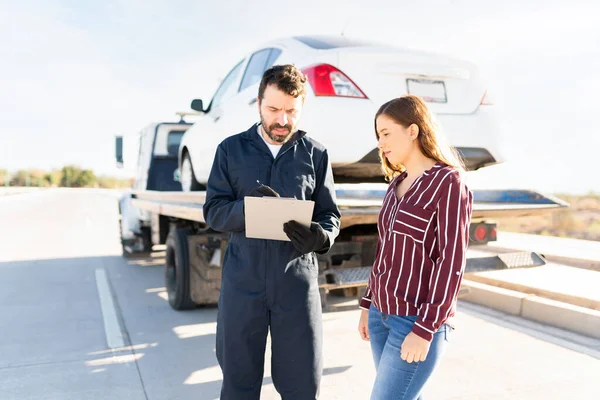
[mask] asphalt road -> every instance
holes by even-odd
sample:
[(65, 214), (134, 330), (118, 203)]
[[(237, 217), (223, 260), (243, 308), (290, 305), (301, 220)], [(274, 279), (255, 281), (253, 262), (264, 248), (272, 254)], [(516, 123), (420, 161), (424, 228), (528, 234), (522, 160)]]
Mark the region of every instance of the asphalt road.
[[(186, 312), (174, 312), (165, 300), (161, 252), (150, 258), (127, 260), (122, 257), (118, 235), (117, 204), (115, 193), (84, 190), (55, 190), (0, 197), (0, 373), (0, 400), (53, 399), (59, 400), (104, 399), (169, 399), (217, 399), (222, 378), (214, 353), (216, 308), (204, 308)], [(600, 399), (600, 342), (470, 305), (459, 304), (458, 330), (453, 332), (448, 352), (426, 390), (426, 397), (432, 399)], [(368, 345), (360, 340), (356, 331), (358, 313), (355, 301), (344, 302), (337, 299), (337, 311), (324, 313), (325, 369), (320, 398), (328, 400), (368, 399), (375, 374)], [(271, 380), (267, 355), (262, 399), (278, 399)], [(115, 327), (124, 347), (110, 350), (107, 341), (115, 339)], [(108, 292), (101, 288), (105, 273)]]

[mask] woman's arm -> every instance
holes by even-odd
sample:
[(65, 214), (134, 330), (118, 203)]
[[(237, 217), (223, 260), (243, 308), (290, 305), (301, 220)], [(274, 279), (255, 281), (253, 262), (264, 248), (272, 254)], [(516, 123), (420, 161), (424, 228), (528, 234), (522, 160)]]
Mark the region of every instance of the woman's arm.
[(442, 190), (437, 206), (437, 244), (439, 256), (435, 264), (433, 276), (426, 301), (419, 310), (418, 317), (412, 331), (422, 338), (431, 341), (434, 333), (447, 319), (451, 308), (456, 299), (465, 266), (472, 206), (472, 194), (467, 188), (457, 172)]

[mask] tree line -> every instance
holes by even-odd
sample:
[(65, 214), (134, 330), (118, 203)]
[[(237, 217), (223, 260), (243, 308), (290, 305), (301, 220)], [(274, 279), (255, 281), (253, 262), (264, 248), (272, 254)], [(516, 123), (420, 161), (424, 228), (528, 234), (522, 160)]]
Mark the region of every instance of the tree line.
[(69, 165), (59, 169), (48, 171), (37, 169), (18, 170), (14, 172), (10, 172), (5, 169), (0, 169), (0, 186), (45, 187), (71, 187), (82, 188), (86, 187), (101, 188), (122, 188), (131, 186), (131, 181), (128, 179), (121, 179), (105, 176), (96, 176), (92, 170), (87, 169), (83, 169), (77, 166)]

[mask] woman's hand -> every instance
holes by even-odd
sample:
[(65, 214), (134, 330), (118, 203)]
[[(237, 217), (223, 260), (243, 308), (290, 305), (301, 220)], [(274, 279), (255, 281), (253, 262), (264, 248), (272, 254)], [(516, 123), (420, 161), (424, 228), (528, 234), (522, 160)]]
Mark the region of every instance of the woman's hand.
[(370, 338), (368, 328), (368, 311), (363, 309), (361, 313), (358, 326), (358, 330), (362, 340), (369, 341), (370, 341)]
[(430, 342), (422, 338), (413, 332), (410, 332), (406, 337), (403, 342), (401, 346), (401, 358), (407, 362), (410, 363), (414, 362), (425, 361), (430, 347)]

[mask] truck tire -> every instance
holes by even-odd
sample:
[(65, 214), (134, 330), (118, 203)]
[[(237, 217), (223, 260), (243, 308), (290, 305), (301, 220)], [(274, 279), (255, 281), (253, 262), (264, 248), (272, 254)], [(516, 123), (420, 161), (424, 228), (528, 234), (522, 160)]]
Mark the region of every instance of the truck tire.
[(122, 251), (122, 256), (126, 258), (129, 258), (131, 254), (127, 249), (125, 240), (123, 239), (122, 228), (123, 221), (123, 217), (120, 204), (118, 204), (118, 213), (119, 219), (118, 217), (119, 225), (119, 235)]
[(141, 230), (142, 236), (141, 234), (141, 239), (143, 246), (143, 253), (151, 253), (153, 248), (152, 237), (151, 229), (147, 227), (143, 227)]
[(152, 251), (153, 245), (152, 243), (151, 232), (149, 228), (142, 228), (141, 234), (133, 240), (126, 241), (121, 238), (122, 256), (126, 258), (132, 258), (148, 256)]
[(125, 244), (122, 233), (122, 219), (123, 219), (120, 205), (119, 205), (118, 209), (119, 235), (120, 241), (122, 249), (122, 255), (126, 257), (128, 256), (128, 252), (126, 250)]
[[(123, 216), (120, 203), (118, 206), (119, 224), (119, 234), (122, 251), (122, 256), (126, 258), (131, 258), (137, 255), (146, 255), (152, 252), (153, 245), (151, 231), (149, 227), (141, 227), (141, 235), (135, 239), (124, 240), (122, 228), (123, 224)], [(141, 250), (139, 245), (139, 244), (141, 244)]]
[(195, 308), (196, 304), (192, 301), (190, 291), (190, 272), (188, 252), (188, 235), (191, 230), (173, 227), (170, 231), (167, 237), (167, 241), (165, 269), (165, 280), (169, 303), (172, 308), (176, 310), (187, 310)]

